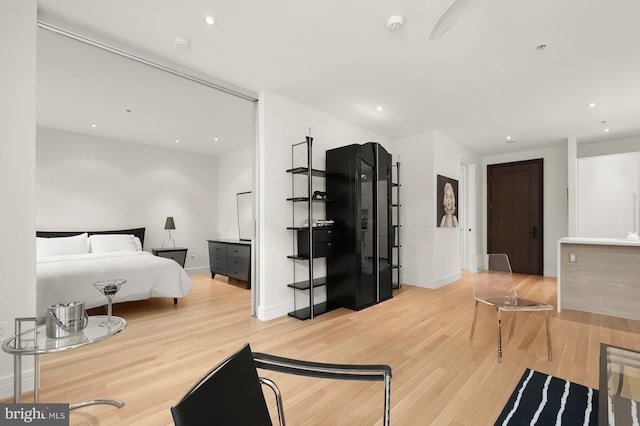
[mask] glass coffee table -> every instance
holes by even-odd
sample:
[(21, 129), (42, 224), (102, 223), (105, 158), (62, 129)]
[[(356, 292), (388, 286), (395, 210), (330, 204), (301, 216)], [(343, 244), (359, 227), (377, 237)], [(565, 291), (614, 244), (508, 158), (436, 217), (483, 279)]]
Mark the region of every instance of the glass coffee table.
[[(107, 339), (123, 330), (128, 322), (122, 318), (111, 315), (111, 322), (106, 323), (107, 315), (89, 316), (87, 326), (81, 331), (68, 337), (50, 338), (46, 336), (46, 324), (38, 325), (36, 318), (16, 318), (16, 334), (5, 341), (2, 346), (3, 351), (14, 356), (14, 403), (20, 403), (22, 391), (22, 356), (34, 356), (34, 403), (38, 403), (39, 372), (38, 355), (53, 353), (72, 349), (99, 342)], [(69, 408), (72, 409), (95, 404), (109, 404), (121, 408), (125, 402), (111, 398), (100, 398), (70, 404)], [(24, 331), (22, 330), (24, 323), (30, 323), (33, 327)]]
[(598, 425), (632, 424), (633, 418), (638, 419), (640, 415), (639, 411), (640, 405), (640, 352), (601, 343), (600, 358)]

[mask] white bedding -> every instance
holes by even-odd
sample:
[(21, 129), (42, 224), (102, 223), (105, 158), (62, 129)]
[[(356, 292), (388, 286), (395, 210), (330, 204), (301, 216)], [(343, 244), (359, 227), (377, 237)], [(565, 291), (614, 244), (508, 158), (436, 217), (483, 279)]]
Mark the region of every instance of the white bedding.
[(37, 316), (45, 316), (48, 305), (68, 301), (83, 301), (87, 309), (107, 304), (107, 298), (92, 285), (97, 281), (120, 278), (127, 280), (114, 298), (114, 303), (128, 301), (142, 300), (154, 297), (181, 298), (186, 296), (194, 284), (182, 267), (172, 259), (155, 256), (148, 252), (140, 251), (122, 251), (121, 252), (93, 253), (40, 257), (36, 262), (37, 282)]

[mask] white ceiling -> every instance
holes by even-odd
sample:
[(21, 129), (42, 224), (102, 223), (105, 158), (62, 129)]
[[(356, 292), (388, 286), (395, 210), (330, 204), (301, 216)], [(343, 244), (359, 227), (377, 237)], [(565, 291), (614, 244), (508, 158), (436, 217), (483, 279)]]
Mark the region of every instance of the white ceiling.
[[(640, 135), (640, 24), (640, 1), (632, 0), (472, 0), (466, 14), (441, 39), (429, 40), (431, 29), (452, 0), (336, 0), (310, 1), (260, 0), (228, 1), (193, 0), (171, 1), (147, 0), (37, 0), (41, 11), (86, 27), (204, 73), (254, 91), (270, 90), (393, 139), (434, 129), (481, 154), (528, 149), (561, 143), (568, 137), (577, 137), (580, 143)], [(72, 69), (87, 66), (95, 60), (77, 59), (40, 81), (56, 61), (46, 55), (38, 45), (38, 118), (65, 121), (44, 110), (72, 110), (71, 97), (61, 106), (59, 96), (48, 106), (39, 102), (44, 86), (56, 80), (62, 88), (69, 73), (76, 82), (94, 69), (72, 75)], [(175, 108), (155, 120), (156, 125), (192, 119), (192, 127), (203, 118), (179, 113), (190, 101), (180, 100), (182, 87), (166, 95), (175, 100)], [(134, 102), (115, 89), (133, 72), (129, 70), (104, 88), (114, 111)], [(160, 92), (149, 89), (131, 115), (163, 103), (153, 97)], [(396, 33), (388, 31), (386, 21), (392, 14), (404, 15), (404, 26)], [(172, 43), (175, 36), (189, 37), (191, 44), (188, 49), (177, 49)], [(204, 24), (204, 16), (211, 13), (218, 21), (213, 27)], [(211, 117), (226, 112), (210, 105)], [(166, 129), (161, 132), (174, 143), (175, 137)], [(512, 136), (518, 142), (505, 145), (506, 136)], [(163, 83), (162, 92), (175, 85)], [(589, 101), (598, 103), (595, 108), (587, 108)], [(140, 87), (147, 79), (133, 83)], [(145, 126), (154, 124), (148, 116)], [(88, 87), (77, 92), (91, 93)], [(535, 49), (545, 43), (546, 50)]]
[(106, 138), (160, 146), (167, 148), (216, 155), (253, 143), (255, 130), (253, 103), (110, 52), (44, 29), (39, 29), (37, 40), (37, 121), (39, 126)]

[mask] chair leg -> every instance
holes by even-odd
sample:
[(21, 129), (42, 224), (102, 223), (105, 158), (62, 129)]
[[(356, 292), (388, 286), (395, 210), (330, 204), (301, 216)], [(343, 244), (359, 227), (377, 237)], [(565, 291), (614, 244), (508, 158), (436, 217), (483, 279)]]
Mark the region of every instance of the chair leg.
[(479, 302), (476, 300), (475, 304), (474, 315), (469, 339), (472, 340), (474, 335), (475, 326), (477, 317)]
[(501, 311), (498, 307), (497, 311), (498, 329), (498, 362), (502, 364), (502, 343), (501, 322)]
[(547, 336), (548, 356), (548, 360), (551, 361), (552, 359), (552, 350), (550, 332), (550, 326), (549, 311), (545, 311), (545, 316), (546, 328)]
[(391, 376), (386, 373), (384, 383), (385, 381), (385, 393), (384, 416), (384, 426), (390, 426), (390, 405), (391, 387), (390, 389), (391, 383)]
[(509, 339), (511, 339), (513, 335), (515, 327), (515, 324), (517, 316), (517, 312), (513, 312), (513, 318), (511, 324), (509, 336)]
[(280, 393), (279, 389), (275, 383), (269, 379), (259, 377), (260, 384), (266, 385), (271, 388), (274, 393), (276, 401), (279, 422), (280, 426), (285, 426), (285, 422), (283, 405), (281, 393)]

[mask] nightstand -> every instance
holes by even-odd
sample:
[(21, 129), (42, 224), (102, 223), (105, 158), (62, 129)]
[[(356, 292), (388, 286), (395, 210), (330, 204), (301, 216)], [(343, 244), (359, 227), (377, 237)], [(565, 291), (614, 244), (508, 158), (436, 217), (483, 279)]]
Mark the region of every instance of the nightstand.
[(160, 257), (169, 258), (174, 260), (180, 265), (184, 268), (187, 254), (188, 248), (180, 247), (175, 247), (171, 248), (152, 248), (151, 250), (153, 254)]

